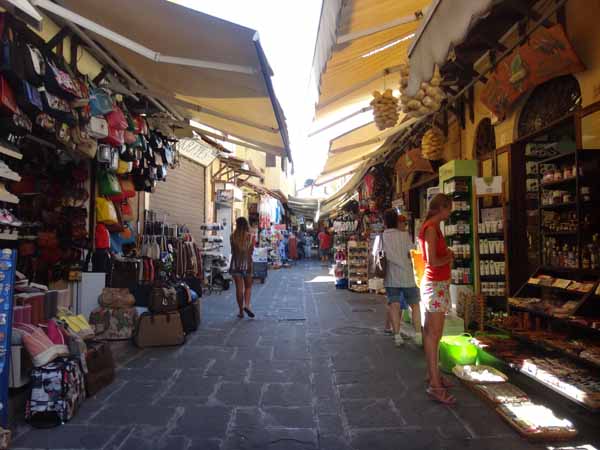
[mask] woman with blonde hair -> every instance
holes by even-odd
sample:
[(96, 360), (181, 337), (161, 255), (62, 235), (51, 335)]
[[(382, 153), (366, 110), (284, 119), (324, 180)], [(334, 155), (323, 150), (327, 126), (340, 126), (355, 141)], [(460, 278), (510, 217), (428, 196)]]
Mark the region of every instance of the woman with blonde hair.
[(230, 273), (233, 277), (236, 289), (236, 297), (239, 310), (238, 318), (244, 318), (244, 311), (250, 318), (254, 318), (255, 315), (250, 308), (251, 292), (253, 281), (253, 276), (252, 271), (253, 267), (252, 258), (254, 244), (247, 219), (243, 217), (239, 217), (236, 221), (236, 227), (230, 238), (232, 255), (230, 267)]
[(438, 357), (439, 343), (443, 332), (445, 316), (451, 309), (451, 302), (449, 289), (451, 274), (451, 266), (453, 259), (453, 253), (447, 246), (439, 224), (450, 216), (453, 202), (450, 197), (444, 194), (437, 194), (431, 201), (426, 219), (421, 228), (418, 237), (419, 243), (425, 263), (425, 269), (421, 283), (421, 302), (425, 311), (425, 318), (423, 336), (423, 343), (428, 366), (429, 382), (427, 393), (438, 402), (448, 405), (454, 404), (457, 400), (446, 390), (451, 384), (440, 375), (438, 364)]

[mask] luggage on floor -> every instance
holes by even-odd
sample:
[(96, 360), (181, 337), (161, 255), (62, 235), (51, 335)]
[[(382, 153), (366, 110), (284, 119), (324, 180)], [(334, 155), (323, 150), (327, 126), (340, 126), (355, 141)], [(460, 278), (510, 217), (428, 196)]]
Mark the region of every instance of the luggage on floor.
[(151, 312), (156, 313), (162, 313), (176, 311), (178, 308), (177, 292), (175, 288), (164, 286), (155, 286), (152, 288), (150, 300), (148, 307)]
[(135, 307), (118, 309), (99, 307), (91, 311), (89, 323), (93, 326), (97, 340), (123, 340), (130, 339), (133, 335), (136, 326), (138, 315)]
[(85, 385), (88, 396), (93, 396), (104, 387), (109, 385), (113, 382), (115, 375), (115, 365), (112, 353), (109, 344), (102, 342), (89, 342), (86, 354), (86, 363), (88, 372), (85, 377)]
[(129, 289), (123, 288), (104, 288), (101, 295), (99, 299), (99, 304), (107, 308), (120, 309), (133, 307), (135, 303), (135, 300)]
[(163, 313), (143, 313), (140, 317), (134, 335), (133, 340), (135, 345), (141, 348), (161, 346), (171, 346), (182, 345), (185, 341), (185, 335), (180, 314), (178, 311)]
[(61, 358), (44, 366), (33, 369), (31, 373), (31, 387), (30, 396), (26, 403), (25, 418), (33, 426), (39, 428), (48, 428), (57, 426), (70, 420), (74, 415), (85, 398), (85, 390), (83, 374), (77, 361), (69, 358)]
[(179, 310), (183, 327), (184, 332), (188, 334), (197, 330), (199, 326), (200, 322), (200, 302), (196, 301), (187, 305)]

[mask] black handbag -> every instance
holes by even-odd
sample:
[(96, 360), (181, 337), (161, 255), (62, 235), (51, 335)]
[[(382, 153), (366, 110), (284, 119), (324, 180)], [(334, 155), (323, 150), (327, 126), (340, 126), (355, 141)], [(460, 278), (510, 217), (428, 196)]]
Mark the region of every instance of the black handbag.
[(140, 260), (134, 260), (136, 261), (129, 260), (123, 261), (114, 259), (113, 261), (110, 280), (110, 287), (115, 288), (122, 288), (133, 289), (137, 286), (138, 282)]
[(25, 76), (24, 53), (25, 47), (25, 42), (18, 34), (12, 25), (10, 17), (6, 12), (0, 16), (0, 30), (2, 30), (2, 34), (0, 42), (0, 71), (11, 81), (13, 85), (17, 85)]
[(38, 87), (43, 85), (45, 70), (45, 61), (40, 50), (37, 47), (27, 44), (24, 50), (24, 71), (25, 79), (30, 83)]

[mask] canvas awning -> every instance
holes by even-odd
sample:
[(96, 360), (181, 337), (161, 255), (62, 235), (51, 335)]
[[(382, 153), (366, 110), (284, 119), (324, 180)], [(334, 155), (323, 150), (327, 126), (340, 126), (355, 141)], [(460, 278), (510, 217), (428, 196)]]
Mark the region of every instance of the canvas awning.
[(382, 131), (378, 130), (374, 123), (369, 123), (357, 128), (334, 139), (330, 143), (329, 153), (324, 168), (314, 184), (322, 185), (341, 177), (356, 172), (362, 164), (378, 156), (379, 152), (382, 148), (385, 150), (385, 145), (388, 140), (412, 124), (416, 120), (412, 119), (406, 121), (400, 122), (396, 127)]
[(424, 19), (421, 23), (409, 50), (410, 68), (409, 83), (407, 89), (408, 95), (415, 95), (423, 81), (429, 81), (433, 75), (436, 64), (440, 66), (445, 63), (451, 48), (464, 40), (471, 27), (483, 16), (487, 13), (498, 0), (435, 0)]
[(157, 98), (185, 119), (195, 121), (254, 145), (289, 157), (289, 143), (283, 112), (275, 96), (271, 82), (272, 72), (255, 31), (164, 0), (145, 0), (141, 2), (114, 0), (61, 0), (60, 5), (47, 0), (29, 0), (33, 5), (80, 33), (82, 29), (113, 56), (121, 66), (145, 86), (128, 86), (132, 91)]
[(373, 90), (387, 88), (394, 89), (398, 87), (399, 77), (399, 65), (407, 62), (407, 51), (412, 37), (415, 32), (430, 0), (349, 0), (344, 2), (340, 0), (324, 1), (313, 61), (313, 77), (319, 93), (316, 115), (318, 120), (335, 111), (351, 105), (368, 103)]
[(314, 219), (319, 208), (319, 200), (315, 199), (301, 198), (292, 196), (288, 196), (288, 205), (292, 213), (297, 216), (301, 216), (308, 217)]

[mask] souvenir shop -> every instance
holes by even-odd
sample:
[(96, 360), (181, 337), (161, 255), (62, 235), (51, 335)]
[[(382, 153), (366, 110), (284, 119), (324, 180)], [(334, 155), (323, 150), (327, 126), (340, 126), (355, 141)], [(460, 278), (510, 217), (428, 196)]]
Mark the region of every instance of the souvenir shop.
[(383, 288), (383, 280), (375, 275), (374, 259), (372, 255), (376, 252), (377, 238), (383, 231), (383, 213), (385, 209), (391, 206), (391, 174), (384, 169), (383, 165), (377, 165), (366, 174), (359, 185), (357, 195), (352, 198), (341, 207), (339, 212), (333, 214), (328, 220), (327, 226), (333, 233), (333, 247), (335, 266), (336, 288), (347, 288), (355, 292), (380, 292)]
[[(2, 360), (0, 379), (0, 425), (7, 430), (9, 408), (35, 426), (46, 427), (60, 425), (73, 417), (82, 401), (112, 382), (117, 354), (113, 354), (109, 342), (132, 339), (139, 348), (184, 344), (186, 335), (197, 329), (200, 321), (200, 302), (204, 275), (202, 253), (186, 224), (170, 223), (168, 217), (146, 209), (146, 200), (179, 164), (176, 140), (156, 102), (129, 93), (103, 68), (92, 79), (78, 63), (76, 44), (71, 45), (70, 63), (65, 61), (64, 34), (47, 42), (8, 13), (0, 14), (2, 57), (0, 63), (0, 136), (1, 270), (0, 356)], [(17, 403), (26, 391), (26, 404), (9, 404), (8, 387)]]
[[(600, 270), (598, 184), (593, 182), (600, 174), (600, 104), (595, 103), (591, 79), (598, 79), (598, 47), (583, 30), (592, 23), (575, 11), (583, 2), (568, 2), (560, 14), (547, 13), (551, 23), (522, 26), (520, 33), (527, 31), (528, 39), (514, 40), (503, 61), (485, 60), (496, 71), (479, 70), (488, 78), (481, 83), (473, 80), (470, 96), (459, 97), (438, 114), (416, 123), (401, 139), (409, 142), (404, 148), (389, 153), (385, 165), (395, 168), (394, 204), (413, 218), (416, 230), (432, 195), (439, 192), (452, 196), (452, 214), (443, 225), (444, 235), (455, 256), (451, 277), (451, 293), (455, 310), (473, 336), (459, 336), (463, 329), (442, 339), (439, 362), (443, 370), (456, 375), (524, 437), (543, 441), (568, 440), (589, 429), (590, 413), (600, 408)], [(465, 39), (477, 41), (494, 26), (504, 33), (514, 24), (501, 14), (505, 12), (500, 5), (477, 24)], [(463, 86), (468, 93), (470, 76), (451, 60), (438, 69), (444, 79), (467, 79)], [(458, 45), (454, 57), (469, 66), (479, 63), (485, 51)], [(564, 398), (582, 408), (565, 408)], [(545, 67), (543, 73), (532, 71), (532, 67)]]

